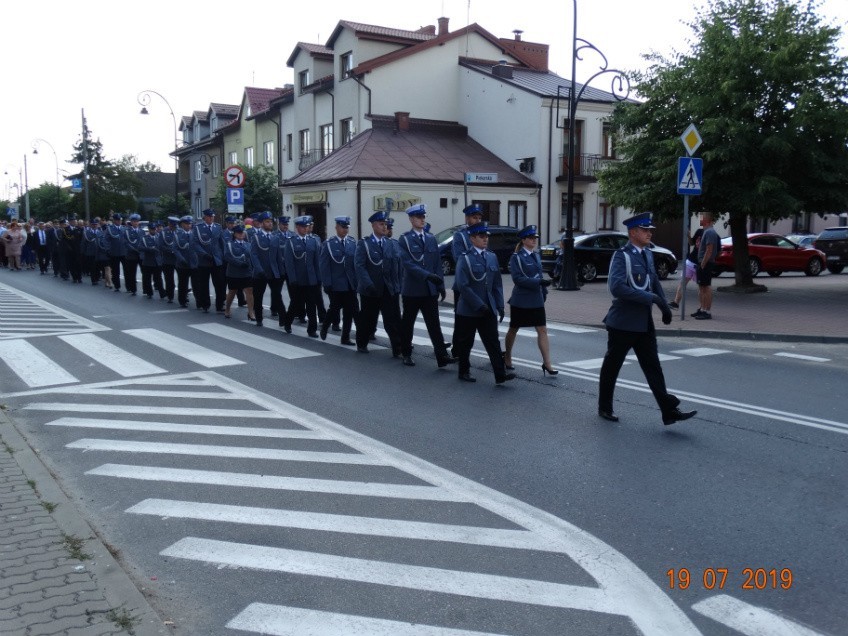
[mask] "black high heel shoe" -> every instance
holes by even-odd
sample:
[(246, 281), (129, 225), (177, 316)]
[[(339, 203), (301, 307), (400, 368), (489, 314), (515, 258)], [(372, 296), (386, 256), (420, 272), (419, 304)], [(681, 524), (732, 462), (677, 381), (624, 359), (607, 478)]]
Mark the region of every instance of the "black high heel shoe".
[(514, 371), (515, 367), (510, 365), (506, 365), (505, 360), (506, 356), (506, 352), (502, 352), (502, 358), (504, 361), (504, 365), (506, 370), (509, 371)]
[(548, 374), (554, 376), (558, 375), (559, 371), (554, 369), (549, 369), (545, 366), (544, 362), (541, 366), (541, 367), (543, 371), (543, 376), (545, 376)]

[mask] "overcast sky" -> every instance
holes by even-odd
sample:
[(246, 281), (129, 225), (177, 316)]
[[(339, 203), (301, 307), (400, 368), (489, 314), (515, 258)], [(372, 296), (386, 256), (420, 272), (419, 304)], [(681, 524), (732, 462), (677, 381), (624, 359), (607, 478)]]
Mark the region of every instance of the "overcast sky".
[[(139, 114), (138, 93), (148, 88), (159, 92), (170, 102), (177, 120), (195, 110), (205, 110), (211, 101), (239, 104), (245, 86), (274, 87), (293, 82), (292, 71), (285, 64), (297, 41), (324, 43), (340, 19), (408, 29), (434, 24), (441, 14), (450, 18), (450, 31), (474, 21), (498, 37), (512, 37), (512, 29), (521, 29), (525, 40), (550, 44), (550, 69), (569, 78), (572, 2), (544, 0), (419, 0), (409, 3), (386, 0), (290, 2), (261, 0), (257, 2), (158, 0), (130, 3), (112, 0), (28, 0), (5, 3), (2, 39), (5, 77), (0, 109), (0, 169), (0, 198), (6, 198), (27, 155), (30, 188), (55, 180), (56, 166), (51, 148), (42, 142), (37, 155), (32, 155), (33, 141), (42, 138), (54, 146), (60, 171), (72, 172), (79, 168), (66, 162), (80, 133), (82, 107), (93, 135), (101, 140), (107, 157), (114, 159), (128, 153), (172, 171), (173, 125), (167, 105), (154, 95), (147, 118)], [(667, 53), (685, 48), (692, 31), (683, 23), (692, 19), (702, 0), (578, 0), (578, 36), (590, 41), (606, 54), (611, 66), (629, 70), (645, 66), (641, 55), (652, 50)], [(848, 33), (848, 0), (823, 0), (821, 14)], [(598, 69), (594, 58), (578, 63), (578, 82)], [(848, 35), (842, 34), (842, 53), (848, 53)], [(592, 84), (608, 89), (607, 82)]]

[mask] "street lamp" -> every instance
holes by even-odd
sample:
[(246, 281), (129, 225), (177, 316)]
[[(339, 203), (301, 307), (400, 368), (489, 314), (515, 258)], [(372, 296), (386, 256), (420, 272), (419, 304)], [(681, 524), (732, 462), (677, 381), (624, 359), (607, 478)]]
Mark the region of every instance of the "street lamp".
[[(173, 121), (174, 131), (173, 140), (174, 138), (174, 149), (177, 150), (177, 127), (176, 118), (173, 109), (168, 101), (163, 95), (156, 91), (148, 89), (138, 94), (137, 101), (143, 106), (139, 114), (146, 115), (150, 114), (147, 108), (151, 101), (151, 95), (156, 95), (165, 103), (169, 110)], [(174, 200), (175, 211), (178, 211), (179, 167), (179, 158), (176, 154), (174, 157), (175, 161)]]
[(56, 174), (56, 178), (57, 214), (61, 205), (60, 183), (59, 178), (58, 157), (54, 147), (46, 140), (41, 138), (37, 138), (32, 142), (33, 150), (33, 154), (38, 154), (38, 147), (40, 143), (44, 143), (50, 148), (54, 155), (55, 168)]
[[(584, 39), (577, 37), (577, 0), (573, 0), (572, 66), (571, 73), (571, 82), (568, 95), (569, 104), (568, 164), (566, 226), (566, 234), (563, 240), (563, 269), (557, 290), (578, 290), (575, 261), (573, 227), (575, 143), (575, 122), (577, 106), (587, 86), (596, 78), (605, 74), (612, 74), (611, 93), (619, 102), (627, 98), (630, 92), (630, 83), (623, 71), (608, 68), (607, 58), (596, 46)], [(600, 70), (594, 74), (576, 92), (576, 62), (583, 59), (582, 54), (584, 50), (593, 51), (601, 57)]]

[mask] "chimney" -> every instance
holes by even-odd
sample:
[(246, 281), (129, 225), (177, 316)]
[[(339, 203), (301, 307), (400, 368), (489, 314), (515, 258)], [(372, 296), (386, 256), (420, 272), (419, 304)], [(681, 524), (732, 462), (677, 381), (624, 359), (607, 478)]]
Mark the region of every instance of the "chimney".
[(438, 25), (438, 36), (446, 35), (449, 33), (448, 26), (449, 22), (449, 18), (445, 17), (441, 17), (437, 19)]
[(395, 112), (396, 129), (399, 131), (409, 131), (409, 112)]
[(521, 41), (521, 36), (524, 30), (516, 29), (512, 31), (515, 37), (515, 41)]
[(510, 66), (508, 66), (505, 60), (500, 60), (498, 64), (492, 67), (492, 75), (496, 77), (507, 79), (513, 79), (513, 68)]

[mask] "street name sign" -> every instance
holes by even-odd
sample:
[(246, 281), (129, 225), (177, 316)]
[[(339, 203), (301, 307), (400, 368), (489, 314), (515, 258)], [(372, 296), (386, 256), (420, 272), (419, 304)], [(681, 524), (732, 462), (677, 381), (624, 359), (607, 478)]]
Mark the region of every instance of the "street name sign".
[(498, 173), (465, 173), (465, 177), (466, 183), (498, 183)]

